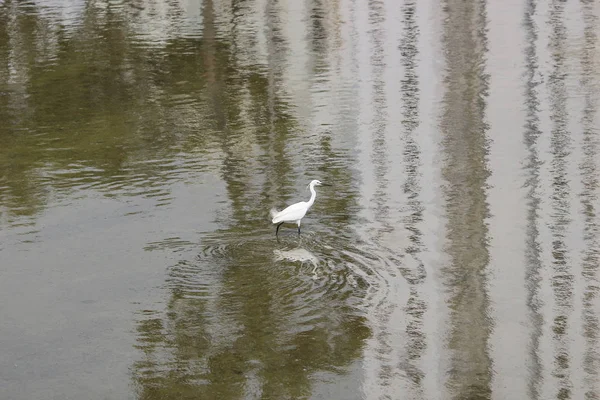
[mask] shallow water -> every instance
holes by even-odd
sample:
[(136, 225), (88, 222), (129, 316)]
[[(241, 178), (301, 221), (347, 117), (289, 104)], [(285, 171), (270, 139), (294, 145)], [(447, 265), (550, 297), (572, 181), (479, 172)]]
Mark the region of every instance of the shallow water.
[[(600, 397), (599, 203), (600, 153), (600, 2), (588, 1), (330, 1), (53, 1), (0, 2), (0, 399), (506, 399), (595, 399)], [(334, 186), (321, 188), (298, 236), (294, 225), (283, 226), (277, 241), (267, 210), (308, 198), (307, 182), (317, 178)]]

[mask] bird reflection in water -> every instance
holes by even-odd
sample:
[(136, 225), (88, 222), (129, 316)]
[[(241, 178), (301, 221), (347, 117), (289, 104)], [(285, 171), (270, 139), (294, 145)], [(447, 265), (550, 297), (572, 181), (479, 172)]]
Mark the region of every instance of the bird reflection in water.
[(275, 261), (281, 261), (300, 262), (302, 266), (304, 263), (308, 263), (313, 266), (313, 280), (318, 278), (316, 271), (319, 265), (319, 259), (311, 252), (303, 248), (299, 247), (289, 250), (282, 250), (276, 249), (273, 251), (275, 256)]

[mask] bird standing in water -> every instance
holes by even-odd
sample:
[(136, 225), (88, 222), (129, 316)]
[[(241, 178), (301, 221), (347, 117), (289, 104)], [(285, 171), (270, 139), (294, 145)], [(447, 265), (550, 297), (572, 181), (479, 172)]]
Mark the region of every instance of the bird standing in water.
[(274, 207), (270, 212), (273, 224), (277, 224), (276, 233), (277, 238), (279, 227), (284, 223), (297, 223), (298, 227), (298, 233), (300, 236), (300, 230), (301, 220), (305, 215), (308, 210), (314, 203), (316, 196), (315, 186), (330, 186), (325, 184), (324, 184), (318, 180), (312, 180), (309, 185), (311, 193), (311, 197), (308, 202), (302, 201), (289, 206), (281, 211), (277, 211)]

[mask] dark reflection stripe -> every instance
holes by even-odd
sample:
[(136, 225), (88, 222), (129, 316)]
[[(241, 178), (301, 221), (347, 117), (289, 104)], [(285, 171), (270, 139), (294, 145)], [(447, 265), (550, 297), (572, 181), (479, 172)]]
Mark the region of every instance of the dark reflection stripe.
[(581, 82), (584, 92), (584, 105), (582, 121), (583, 131), (583, 162), (581, 168), (582, 172), (583, 188), (581, 195), (584, 218), (584, 239), (585, 245), (582, 260), (582, 273), (584, 281), (583, 304), (583, 334), (585, 341), (583, 368), (585, 372), (584, 381), (584, 395), (587, 400), (600, 398), (598, 374), (600, 370), (600, 349), (598, 337), (600, 330), (599, 310), (595, 306), (595, 302), (600, 290), (600, 284), (598, 276), (598, 266), (600, 262), (600, 246), (597, 204), (598, 200), (597, 189), (600, 182), (598, 167), (600, 158), (599, 149), (600, 145), (598, 137), (599, 132), (595, 122), (600, 101), (600, 97), (594, 89), (594, 84), (598, 84), (598, 72), (594, 65), (598, 43), (598, 32), (600, 21), (600, 16), (594, 14), (594, 0), (583, 0), (584, 37), (584, 47), (581, 53), (581, 62), (583, 74)]
[(442, 173), (448, 184), (446, 191), (447, 237), (447, 252), (450, 258), (449, 263), (443, 274), (448, 293), (447, 301), (450, 309), (448, 346), (451, 351), (450, 368), (446, 384), (453, 398), (460, 399), (490, 398), (491, 394), (492, 364), (488, 351), (488, 343), (492, 327), (488, 312), (489, 303), (486, 272), (489, 261), (487, 219), (489, 215), (485, 186), (488, 175), (487, 158), (488, 147), (486, 137), (487, 125), (485, 121), (486, 98), (488, 93), (488, 78), (485, 72), (485, 54), (487, 50), (486, 23), (486, 1), (446, 0), (444, 4), (446, 19), (444, 29), (444, 44), (446, 51), (446, 90), (443, 100), (444, 109), (441, 124), (445, 157)]
[(553, 1), (550, 7), (550, 40), (551, 58), (553, 67), (548, 78), (550, 101), (550, 116), (552, 123), (550, 135), (551, 210), (550, 220), (551, 246), (551, 284), (554, 300), (554, 314), (551, 328), (554, 348), (552, 374), (557, 380), (557, 393), (553, 394), (559, 399), (568, 399), (572, 396), (571, 369), (571, 358), (569, 354), (568, 335), (569, 317), (573, 308), (573, 279), (566, 239), (570, 222), (569, 179), (567, 170), (571, 140), (568, 128), (566, 76), (566, 28), (563, 21), (564, 15), (564, 3), (560, 1)]
[(541, 133), (539, 126), (539, 95), (537, 87), (539, 83), (539, 69), (536, 43), (538, 38), (537, 29), (533, 16), (536, 12), (536, 0), (528, 0), (525, 9), (524, 23), (526, 34), (525, 64), (526, 72), (525, 100), (526, 114), (526, 124), (524, 128), (524, 142), (528, 153), (525, 165), (528, 193), (526, 238), (527, 242), (525, 253), (527, 265), (525, 274), (527, 294), (527, 304), (532, 327), (528, 344), (529, 364), (528, 394), (530, 399), (539, 399), (542, 376), (542, 362), (540, 358), (540, 343), (543, 333), (544, 318), (541, 310), (540, 287), (542, 262), (541, 257), (539, 224), (540, 216), (540, 167), (541, 163), (538, 153), (538, 138)]
[(405, 366), (400, 366), (406, 370), (406, 374), (416, 387), (418, 396), (423, 398), (423, 380), (425, 373), (419, 366), (419, 362), (425, 351), (427, 339), (423, 327), (423, 316), (427, 309), (427, 303), (420, 294), (419, 289), (426, 276), (425, 267), (420, 255), (423, 246), (421, 227), (423, 220), (423, 207), (420, 197), (421, 190), (420, 173), (421, 153), (415, 139), (415, 135), (419, 122), (419, 79), (417, 71), (419, 28), (416, 20), (417, 4), (414, 0), (406, 0), (401, 10), (404, 24), (403, 33), (400, 43), (401, 61), (404, 68), (404, 75), (401, 81), (404, 150), (403, 154), (405, 179), (403, 189), (407, 196), (407, 201), (410, 212), (403, 220), (404, 225), (409, 232), (410, 246), (404, 250), (414, 261), (414, 268), (402, 267), (402, 274), (410, 286), (410, 294), (405, 309), (407, 317), (407, 341), (405, 345), (405, 351), (408, 356)]
[(372, 147), (371, 158), (373, 163), (376, 186), (375, 194), (373, 198), (374, 206), (374, 217), (382, 225), (376, 236), (380, 236), (385, 232), (389, 232), (394, 229), (389, 222), (389, 213), (388, 206), (389, 202), (388, 187), (389, 182), (388, 177), (389, 170), (388, 163), (388, 150), (386, 140), (386, 131), (389, 123), (388, 108), (385, 92), (385, 85), (384, 72), (386, 67), (384, 56), (384, 33), (382, 24), (385, 20), (385, 14), (382, 2), (377, 0), (369, 0), (369, 23), (371, 27), (369, 34), (372, 47), (370, 61), (372, 68), (372, 104), (374, 109), (373, 118), (371, 122), (372, 134)]

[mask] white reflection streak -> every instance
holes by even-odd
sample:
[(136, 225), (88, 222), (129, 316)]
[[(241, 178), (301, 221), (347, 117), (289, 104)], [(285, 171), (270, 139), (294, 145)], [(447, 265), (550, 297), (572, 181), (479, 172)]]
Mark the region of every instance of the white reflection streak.
[(536, 51), (537, 67), (534, 82), (541, 82), (535, 88), (536, 98), (540, 103), (536, 110), (537, 131), (541, 132), (531, 149), (540, 157), (540, 162), (536, 169), (539, 181), (536, 190), (536, 196), (539, 200), (535, 213), (535, 227), (537, 231), (537, 246), (535, 251), (539, 256), (539, 266), (534, 267), (539, 273), (535, 276), (535, 280), (531, 282), (533, 292), (532, 305), (536, 306), (533, 315), (540, 316), (540, 321), (530, 321), (530, 350), (535, 356), (529, 366), (528, 378), (531, 394), (537, 394), (539, 399), (551, 398), (556, 392), (556, 382), (550, 374), (550, 367), (553, 362), (551, 343), (552, 332), (550, 322), (553, 312), (553, 306), (548, 299), (552, 300), (550, 270), (551, 235), (547, 217), (551, 214), (550, 200), (551, 194), (551, 174), (549, 169), (548, 154), (550, 154), (550, 142), (548, 133), (551, 129), (551, 119), (547, 102), (549, 97), (547, 77), (551, 74), (552, 64), (550, 52), (544, 50), (549, 48), (548, 2), (542, 2), (536, 1), (534, 14), (530, 18), (536, 29), (536, 35), (531, 44)]
[[(336, 126), (340, 109), (340, 105), (345, 103), (339, 95), (342, 84), (339, 72), (335, 66), (339, 66), (340, 52), (336, 39), (339, 35), (338, 24), (337, 0), (329, 2), (324, 2), (322, 24), (325, 32), (324, 38), (320, 39), (323, 49), (317, 54), (313, 54), (313, 70), (319, 71), (312, 76), (311, 98), (313, 106), (312, 124), (309, 128), (312, 137), (313, 145), (317, 146), (324, 135), (330, 136), (333, 142), (331, 147), (337, 151), (340, 147), (335, 144), (343, 145), (343, 141), (350, 132), (339, 132)], [(331, 99), (339, 99), (332, 102)], [(338, 134), (332, 134), (331, 130)]]
[(282, 20), (281, 33), (288, 42), (288, 49), (286, 62), (282, 74), (282, 83), (289, 93), (291, 102), (294, 106), (296, 115), (301, 124), (309, 118), (312, 107), (310, 96), (311, 79), (306, 72), (312, 69), (310, 65), (310, 58), (307, 46), (308, 31), (307, 27), (309, 15), (307, 13), (307, 2), (301, 1), (282, 2), (281, 6), (284, 11), (281, 15)]
[(375, 242), (376, 247), (386, 253), (377, 271), (381, 284), (379, 290), (367, 302), (367, 314), (373, 333), (365, 347), (363, 395), (368, 399), (411, 397), (411, 381), (408, 375), (413, 366), (408, 364), (405, 344), (407, 340), (407, 319), (404, 314), (403, 305), (407, 304), (409, 292), (408, 287), (399, 270), (402, 258), (387, 248), (401, 249), (407, 247), (408, 235), (401, 222), (402, 210), (406, 203), (406, 196), (396, 184), (400, 178), (402, 165), (394, 161), (402, 152), (402, 141), (401, 137), (402, 121), (399, 115), (401, 111), (400, 84), (402, 67), (400, 63), (399, 40), (402, 36), (401, 13), (402, 2), (383, 1), (359, 2), (356, 6), (354, 40), (357, 44), (358, 73), (354, 79), (358, 84), (359, 113), (360, 169), (363, 173), (361, 188), (362, 217), (371, 222), (357, 232), (368, 242)]
[[(368, 149), (372, 148), (373, 144), (368, 125), (374, 114), (369, 100), (370, 96), (370, 81), (372, 73), (367, 35), (369, 28), (367, 3), (362, 1), (344, 0), (341, 5), (348, 32), (345, 38), (351, 47), (350, 60), (343, 66), (344, 75), (348, 76), (356, 83), (355, 94), (358, 110), (356, 117), (357, 121), (358, 149), (359, 149), (357, 170), (362, 172), (360, 188), (360, 202), (363, 206), (359, 216), (366, 221), (374, 221), (372, 210), (366, 206), (374, 193), (374, 172)], [(364, 370), (364, 379), (362, 385), (362, 394), (365, 399), (379, 399), (385, 395), (385, 388), (379, 384), (382, 355), (379, 350), (379, 341), (386, 323), (379, 322), (376, 307), (385, 302), (389, 292), (388, 281), (384, 275), (385, 271), (381, 271), (382, 284), (381, 288), (367, 299), (367, 316), (372, 334), (365, 344), (363, 360)], [(357, 227), (357, 234), (367, 241), (372, 224), (367, 224)]]
[[(600, 312), (598, 308), (600, 304), (598, 300), (599, 282), (598, 273), (599, 247), (599, 225), (597, 201), (600, 195), (597, 183), (600, 178), (598, 174), (600, 167), (598, 128), (600, 124), (600, 114), (598, 110), (600, 99), (598, 90), (593, 90), (600, 86), (600, 76), (597, 72), (600, 65), (594, 66), (594, 55), (600, 62), (600, 52), (596, 52), (599, 37), (598, 24), (600, 17), (600, 9), (598, 2), (589, 2), (583, 6), (585, 44), (581, 56), (581, 61), (583, 68), (583, 77), (581, 84), (585, 99), (585, 106), (582, 117), (583, 133), (583, 151), (584, 155), (582, 167), (583, 191), (581, 195), (582, 209), (585, 216), (584, 236), (585, 246), (583, 255), (582, 272), (585, 286), (582, 295), (583, 310), (582, 323), (584, 332), (585, 348), (583, 366), (585, 373), (583, 378), (584, 390), (588, 398), (598, 398), (600, 385), (598, 375), (600, 368), (600, 352), (598, 344), (598, 331)], [(597, 9), (592, 8), (595, 4)]]
[(584, 50), (584, 26), (582, 2), (567, 2), (564, 10), (565, 14), (566, 42), (568, 47), (565, 64), (568, 75), (566, 83), (567, 108), (566, 123), (572, 142), (572, 147), (566, 172), (569, 179), (569, 194), (567, 198), (570, 208), (570, 223), (567, 230), (566, 244), (569, 250), (569, 254), (573, 279), (572, 314), (568, 317), (572, 322), (568, 324), (566, 336), (569, 342), (567, 347), (572, 365), (570, 373), (570, 382), (572, 386), (571, 396), (575, 399), (586, 398), (584, 387), (584, 377), (585, 337), (582, 323), (585, 319), (583, 305), (577, 298), (583, 296), (585, 285), (583, 277), (583, 254), (587, 244), (584, 237), (585, 217), (580, 207), (581, 195), (584, 189), (581, 161), (585, 159), (582, 149), (584, 128), (579, 110), (585, 110), (585, 96), (577, 85), (582, 79), (582, 66), (580, 56)]
[[(524, 74), (522, 63), (517, 63), (525, 52), (522, 26), (523, 22), (522, 14), (518, 12), (521, 3), (512, 0), (502, 4), (489, 1), (487, 10), (488, 28), (488, 40), (487, 67), (490, 75), (498, 78), (490, 80), (490, 92), (487, 104), (487, 116), (490, 126), (488, 137), (494, 138), (489, 143), (488, 165), (490, 169), (488, 197), (490, 216), (488, 221), (489, 231), (490, 276), (488, 290), (491, 304), (489, 317), (495, 322), (489, 338), (489, 351), (494, 367), (492, 378), (492, 393), (498, 398), (525, 397), (528, 391), (528, 375), (523, 373), (526, 369), (528, 361), (523, 355), (523, 349), (527, 348), (528, 334), (526, 327), (530, 319), (527, 307), (527, 294), (521, 282), (526, 282), (527, 261), (525, 256), (527, 239), (527, 208), (527, 198), (523, 188), (527, 185), (523, 180), (522, 160), (528, 159), (523, 148), (523, 129), (525, 117), (522, 111), (525, 100), (520, 96), (523, 91), (520, 77)], [(504, 11), (507, 7), (514, 12)]]
[(74, 27), (79, 25), (83, 19), (86, 5), (86, 0), (39, 0), (35, 3), (41, 8), (51, 10), (51, 14), (47, 16), (51, 23), (62, 26), (64, 29), (69, 30)]

